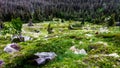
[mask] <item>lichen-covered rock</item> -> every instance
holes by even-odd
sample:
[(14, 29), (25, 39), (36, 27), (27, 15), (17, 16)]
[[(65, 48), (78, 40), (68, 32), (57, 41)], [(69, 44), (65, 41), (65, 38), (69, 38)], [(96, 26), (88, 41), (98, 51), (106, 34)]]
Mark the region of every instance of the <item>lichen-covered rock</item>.
[(83, 49), (78, 49), (74, 46), (73, 46), (69, 49), (75, 53), (73, 54), (76, 54), (87, 55), (87, 52)]
[(28, 25), (29, 26), (34, 26), (32, 22), (32, 19), (30, 19)]
[(104, 27), (99, 29), (99, 33), (106, 33), (110, 32), (107, 27)]
[(11, 42), (14, 43), (23, 42), (27, 41), (32, 40), (32, 38), (27, 36), (14, 36), (11, 38)]
[(19, 51), (20, 49), (20, 47), (15, 43), (11, 43), (13, 44), (8, 44), (4, 49), (5, 52), (12, 54)]
[(36, 59), (34, 59), (37, 63), (38, 65), (43, 64), (45, 64), (47, 61), (52, 60), (57, 56), (54, 52), (43, 52), (39, 53), (40, 52), (36, 53), (33, 55), (40, 57)]
[(4, 61), (0, 60), (0, 68), (2, 68), (2, 67), (4, 63)]
[(16, 35), (11, 37), (11, 42), (13, 43), (24, 42), (24, 37)]
[(120, 22), (116, 22), (116, 26), (120, 26)]
[(24, 37), (24, 41), (28, 41), (33, 39), (32, 38), (28, 36), (22, 36)]
[(91, 34), (85, 34), (86, 37), (93, 37), (93, 35)]

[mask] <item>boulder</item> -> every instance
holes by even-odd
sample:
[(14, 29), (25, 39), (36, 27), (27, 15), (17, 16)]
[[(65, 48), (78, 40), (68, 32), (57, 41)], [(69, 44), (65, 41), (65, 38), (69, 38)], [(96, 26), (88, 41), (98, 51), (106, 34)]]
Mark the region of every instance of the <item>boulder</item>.
[(28, 25), (29, 26), (34, 26), (32, 22), (32, 19), (30, 19)]
[(46, 60), (45, 58), (36, 58), (38, 59), (34, 59), (37, 63), (38, 65), (43, 64), (45, 64)]
[(76, 54), (87, 55), (87, 52), (83, 49), (73, 52)]
[(69, 49), (75, 53), (73, 54), (76, 54), (87, 55), (87, 51), (86, 53), (85, 49), (78, 49), (74, 46), (73, 46)]
[(16, 35), (12, 37), (11, 40), (12, 43), (24, 42), (27, 41), (32, 40), (32, 38), (28, 36), (20, 36)]
[(50, 60), (54, 59), (57, 55), (53, 52), (43, 52), (39, 53), (40, 52), (33, 54), (41, 58), (49, 58)]
[(107, 27), (104, 27), (99, 29), (99, 33), (108, 33), (109, 31)]
[(53, 52), (43, 52), (39, 53), (40, 52), (36, 53), (33, 55), (40, 57), (36, 59), (34, 59), (37, 63), (39, 65), (44, 64), (49, 61), (54, 59), (57, 55)]
[(13, 44), (8, 44), (4, 49), (5, 52), (12, 54), (19, 51), (20, 49), (20, 47), (15, 43), (11, 43)]
[(13, 43), (24, 42), (24, 37), (16, 35), (11, 37), (11, 42)]
[(2, 68), (2, 66), (4, 63), (4, 61), (0, 60), (0, 68)]
[(116, 22), (116, 26), (120, 26), (120, 22)]
[(25, 42), (26, 41), (32, 40), (32, 38), (28, 36), (23, 36)]
[(85, 34), (86, 37), (93, 37), (93, 35), (91, 34)]

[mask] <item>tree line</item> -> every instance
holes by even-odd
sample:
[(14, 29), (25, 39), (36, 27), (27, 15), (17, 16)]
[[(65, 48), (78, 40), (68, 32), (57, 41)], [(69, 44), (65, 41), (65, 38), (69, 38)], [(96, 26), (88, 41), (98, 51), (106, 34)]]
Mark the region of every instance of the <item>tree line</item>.
[(83, 19), (87, 21), (91, 21), (96, 20), (96, 18), (101, 20), (112, 15), (114, 15), (115, 21), (120, 21), (120, 0), (0, 0), (0, 19), (2, 19), (4, 21), (11, 21), (11, 19), (19, 17), (24, 21), (26, 22), (27, 21), (31, 19), (33, 19), (35, 21), (52, 20), (52, 18), (56, 17), (59, 18), (63, 18), (67, 20), (71, 20), (69, 19), (76, 20), (81, 20)]

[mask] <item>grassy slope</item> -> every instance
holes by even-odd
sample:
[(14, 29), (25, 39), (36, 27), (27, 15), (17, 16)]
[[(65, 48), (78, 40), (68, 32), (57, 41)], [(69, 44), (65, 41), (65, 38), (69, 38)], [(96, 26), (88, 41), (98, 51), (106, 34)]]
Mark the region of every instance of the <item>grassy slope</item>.
[[(96, 58), (91, 56), (94, 55), (99, 54), (103, 54), (118, 53), (120, 56), (120, 47), (119, 49), (120, 44), (119, 39), (120, 41), (120, 29), (117, 27), (111, 27), (109, 28), (110, 32), (108, 33), (104, 33), (96, 35), (95, 32), (99, 31), (98, 29), (103, 26), (101, 25), (86, 24), (84, 27), (90, 27), (96, 30), (81, 30), (83, 29), (77, 30), (67, 30), (68, 24), (67, 20), (66, 23), (58, 23), (54, 22), (52, 25), (53, 29), (54, 29), (55, 33), (48, 35), (49, 37), (49, 39), (45, 39), (47, 38), (43, 37), (47, 35), (47, 33), (46, 29), (49, 22), (45, 23), (36, 23), (35, 26), (31, 27), (27, 27), (26, 24), (23, 27), (23, 35), (25, 35), (30, 36), (34, 38), (34, 40), (25, 42), (18, 43), (21, 47), (21, 52), (14, 54), (18, 56), (16, 56), (10, 55), (4, 52), (3, 53), (3, 48), (8, 44), (10, 43), (10, 39), (9, 35), (7, 39), (4, 38), (4, 36), (0, 36), (0, 59), (4, 60), (6, 64), (5, 63), (5, 68), (43, 68), (115, 68), (113, 67), (118, 68), (120, 67), (120, 62), (118, 61), (120, 58), (108, 57), (98, 57)], [(26, 62), (28, 57), (29, 57), (35, 53), (38, 52), (42, 52), (44, 51), (48, 51), (46, 52), (52, 51), (56, 53), (57, 55), (57, 57), (52, 61), (42, 66), (37, 66), (31, 65)], [(71, 46), (75, 46), (80, 49), (84, 48), (87, 52), (88, 54), (87, 56), (81, 55), (77, 55), (73, 53), (70, 49)], [(102, 41), (108, 43), (108, 47), (103, 47), (93, 43), (97, 42), (99, 41)], [(90, 46), (94, 46), (94, 45), (99, 47), (97, 49), (93, 50), (90, 49)], [(90, 37), (85, 36), (85, 34), (86, 34), (91, 34), (94, 36)], [(35, 33), (34, 30), (39, 30), (42, 32), (38, 33)], [(82, 40), (83, 44), (78, 43)]]

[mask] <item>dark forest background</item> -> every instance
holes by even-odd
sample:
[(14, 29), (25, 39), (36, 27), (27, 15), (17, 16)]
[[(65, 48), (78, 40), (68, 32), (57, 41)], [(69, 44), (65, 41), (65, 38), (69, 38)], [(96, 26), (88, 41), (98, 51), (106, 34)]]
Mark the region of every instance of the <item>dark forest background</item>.
[(120, 21), (120, 0), (0, 0), (0, 19), (2, 19), (4, 21), (9, 21), (14, 18), (20, 17), (22, 20), (26, 22), (27, 21), (32, 18), (32, 19), (36, 21), (51, 20), (56, 17), (56, 18), (60, 18), (68, 20), (72, 19), (73, 20), (82, 20), (84, 19), (86, 21), (90, 21), (90, 22), (96, 19), (96, 18), (101, 20), (107, 18), (105, 17), (114, 16), (115, 20), (116, 21)]

